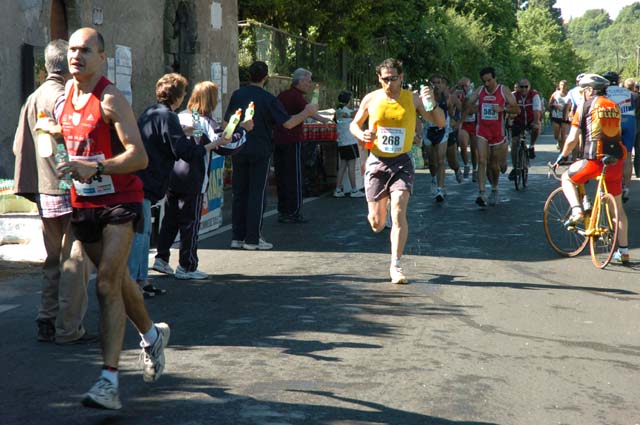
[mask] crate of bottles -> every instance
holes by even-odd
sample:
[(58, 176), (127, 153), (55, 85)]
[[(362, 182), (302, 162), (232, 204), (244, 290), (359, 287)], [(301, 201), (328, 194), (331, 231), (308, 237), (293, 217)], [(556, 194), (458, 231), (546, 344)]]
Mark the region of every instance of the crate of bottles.
[(304, 136), (304, 140), (309, 141), (337, 141), (337, 129), (335, 123), (304, 123), (303, 126)]

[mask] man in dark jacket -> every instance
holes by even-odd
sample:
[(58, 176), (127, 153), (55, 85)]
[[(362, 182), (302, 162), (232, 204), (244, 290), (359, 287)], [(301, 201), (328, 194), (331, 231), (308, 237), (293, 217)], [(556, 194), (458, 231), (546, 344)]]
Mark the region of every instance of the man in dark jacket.
[(232, 189), (233, 193), (232, 214), (232, 235), (231, 248), (251, 250), (270, 250), (274, 247), (261, 236), (263, 212), (266, 201), (266, 192), (271, 154), (273, 150), (272, 135), (274, 126), (281, 125), (285, 128), (292, 128), (303, 123), (304, 119), (317, 113), (318, 105), (308, 105), (292, 116), (287, 113), (277, 98), (263, 88), (268, 80), (268, 68), (265, 62), (256, 61), (249, 67), (250, 83), (236, 90), (232, 95), (224, 117), (227, 122), (238, 108), (245, 110), (251, 101), (255, 103), (254, 128), (247, 136), (247, 142), (242, 151), (232, 157)]

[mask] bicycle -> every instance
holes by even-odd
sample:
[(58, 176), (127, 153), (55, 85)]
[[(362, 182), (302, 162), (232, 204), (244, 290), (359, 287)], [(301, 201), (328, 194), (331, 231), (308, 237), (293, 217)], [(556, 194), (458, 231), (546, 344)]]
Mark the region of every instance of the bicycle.
[[(574, 257), (582, 253), (588, 243), (590, 247), (590, 252), (593, 264), (603, 270), (610, 262), (616, 249), (618, 230), (618, 209), (614, 196), (609, 193), (604, 178), (607, 166), (617, 162), (616, 158), (609, 156), (605, 156), (600, 160), (604, 163), (601, 174), (596, 177), (597, 183), (593, 204), (590, 209), (583, 202), (584, 216), (583, 223), (572, 226), (566, 226), (565, 224), (571, 215), (571, 206), (564, 195), (561, 187), (552, 191), (545, 202), (543, 220), (546, 238), (553, 249), (562, 256), (569, 257)], [(553, 165), (549, 163), (549, 175), (553, 174), (554, 179), (560, 180), (560, 176)], [(578, 185), (579, 199), (584, 199), (585, 192), (584, 185)]]
[(528, 179), (529, 160), (528, 151), (526, 143), (526, 136), (529, 132), (529, 130), (524, 130), (519, 136), (519, 140), (516, 146), (515, 161), (513, 165), (514, 181), (516, 192), (527, 187)]

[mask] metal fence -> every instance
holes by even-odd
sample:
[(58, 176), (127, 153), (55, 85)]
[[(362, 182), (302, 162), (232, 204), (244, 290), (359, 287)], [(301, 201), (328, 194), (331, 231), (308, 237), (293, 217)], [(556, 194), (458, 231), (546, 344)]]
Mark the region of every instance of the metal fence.
[(374, 67), (389, 55), (385, 37), (371, 41), (376, 45), (375, 54), (367, 55), (345, 49), (337, 51), (322, 43), (318, 43), (253, 20), (239, 21), (239, 61), (241, 82), (248, 80), (247, 71), (250, 64), (256, 60), (264, 61), (269, 67), (271, 74), (287, 77), (297, 68), (302, 67), (313, 72), (314, 80), (321, 83), (321, 92), (320, 103), (322, 107), (336, 106), (338, 92), (344, 90), (352, 91), (356, 107), (365, 94), (378, 86)]

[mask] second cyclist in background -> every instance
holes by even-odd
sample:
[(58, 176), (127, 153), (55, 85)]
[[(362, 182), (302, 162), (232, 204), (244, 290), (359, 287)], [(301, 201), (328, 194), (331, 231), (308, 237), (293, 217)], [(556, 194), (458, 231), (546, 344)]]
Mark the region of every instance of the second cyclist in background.
[[(517, 91), (513, 94), (520, 110), (519, 114), (515, 116), (511, 130), (512, 130), (511, 150), (512, 166), (515, 164), (516, 149), (520, 135), (524, 136), (526, 129), (530, 131), (531, 138), (528, 153), (530, 159), (535, 159), (535, 144), (540, 132), (542, 113), (542, 103), (537, 91), (532, 89), (528, 79), (524, 78), (519, 81)], [(508, 176), (511, 181), (516, 174), (513, 169)]]

